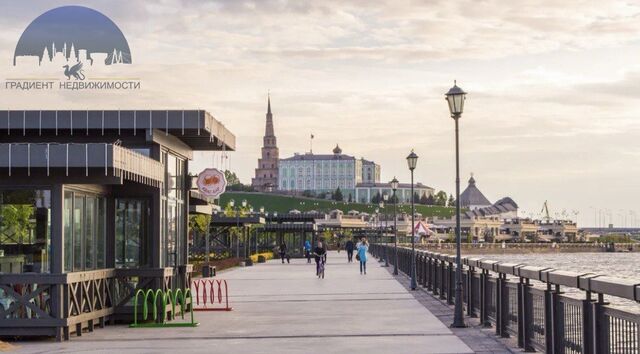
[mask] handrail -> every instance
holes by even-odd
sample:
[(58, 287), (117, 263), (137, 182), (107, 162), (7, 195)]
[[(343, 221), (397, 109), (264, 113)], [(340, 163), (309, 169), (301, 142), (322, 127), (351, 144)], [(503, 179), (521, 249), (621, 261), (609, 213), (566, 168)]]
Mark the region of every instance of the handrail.
[[(493, 260), (479, 256), (462, 257), (463, 303), (466, 308), (466, 316), (479, 317), (480, 323), (486, 327), (495, 327), (495, 334), (504, 337), (516, 336), (518, 340), (518, 346), (528, 351), (537, 350), (550, 353), (561, 352), (586, 353), (640, 353), (640, 313), (624, 308), (615, 308), (605, 301), (605, 295), (640, 303), (640, 279), (624, 279), (586, 272), (572, 272), (546, 267), (539, 267)], [(456, 263), (453, 255), (416, 249), (415, 258), (417, 283), (449, 304), (454, 304)], [(398, 258), (390, 257), (389, 261), (405, 274), (411, 274), (412, 255), (411, 248), (398, 247)], [(370, 251), (373, 255), (381, 257), (394, 247), (380, 244), (371, 244)], [(567, 296), (563, 291), (568, 288), (583, 291), (585, 295), (583, 299)], [(533, 281), (546, 285), (546, 289), (534, 286)]]

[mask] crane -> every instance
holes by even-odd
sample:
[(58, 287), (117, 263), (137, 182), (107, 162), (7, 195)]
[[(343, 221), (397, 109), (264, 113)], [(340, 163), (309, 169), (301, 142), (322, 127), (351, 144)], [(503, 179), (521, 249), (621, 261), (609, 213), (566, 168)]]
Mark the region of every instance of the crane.
[(550, 221), (551, 219), (550, 215), (549, 214), (548, 203), (546, 199), (542, 207), (541, 213), (543, 213), (543, 220)]

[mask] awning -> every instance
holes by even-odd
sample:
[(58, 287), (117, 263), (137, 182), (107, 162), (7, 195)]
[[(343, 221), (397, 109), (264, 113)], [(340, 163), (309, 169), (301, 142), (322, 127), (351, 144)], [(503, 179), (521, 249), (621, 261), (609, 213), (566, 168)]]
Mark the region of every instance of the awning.
[(72, 135), (77, 131), (89, 136), (104, 136), (106, 131), (120, 136), (123, 132), (147, 131), (151, 132), (156, 131), (177, 137), (194, 150), (210, 151), (215, 150), (223, 150), (230, 151), (235, 150), (236, 140), (235, 135), (209, 113), (203, 110), (19, 110), (15, 111), (0, 111), (0, 131), (6, 131), (12, 134), (28, 136), (30, 132), (36, 132), (40, 135), (58, 135), (58, 132), (68, 132)]
[(125, 179), (158, 187), (162, 186), (164, 182), (164, 165), (153, 159), (115, 144), (103, 143), (72, 143), (68, 144), (50, 143), (0, 143), (0, 173), (10, 176), (17, 174), (31, 176), (32, 173), (38, 173), (45, 176), (66, 176), (105, 177), (105, 183), (113, 177)]

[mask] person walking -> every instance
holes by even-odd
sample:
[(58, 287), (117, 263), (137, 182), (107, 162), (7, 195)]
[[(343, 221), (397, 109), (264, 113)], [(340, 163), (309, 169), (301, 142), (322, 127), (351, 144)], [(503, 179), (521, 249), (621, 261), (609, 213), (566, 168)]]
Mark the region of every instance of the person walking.
[(337, 244), (337, 252), (340, 253), (341, 249), (341, 243), (338, 239)]
[(311, 244), (309, 240), (306, 240), (304, 246), (305, 257), (307, 258), (307, 263), (311, 263)]
[(366, 238), (363, 238), (357, 249), (357, 259), (359, 260), (360, 264), (360, 273), (366, 275), (366, 270), (367, 254), (369, 246), (367, 241)]
[(317, 245), (314, 250), (313, 254), (314, 254), (316, 265), (316, 276), (318, 276), (320, 271), (320, 266), (322, 262), (323, 267), (326, 262), (326, 253), (327, 253), (322, 241), (318, 241)]
[(346, 242), (345, 246), (345, 250), (347, 251), (348, 264), (349, 263), (353, 262), (353, 255), (355, 247), (354, 243), (352, 239), (350, 239)]
[(285, 242), (284, 241), (280, 244), (279, 248), (279, 252), (282, 262), (283, 265), (285, 261), (285, 256), (287, 259), (287, 263), (289, 263), (289, 259), (287, 256), (287, 247)]

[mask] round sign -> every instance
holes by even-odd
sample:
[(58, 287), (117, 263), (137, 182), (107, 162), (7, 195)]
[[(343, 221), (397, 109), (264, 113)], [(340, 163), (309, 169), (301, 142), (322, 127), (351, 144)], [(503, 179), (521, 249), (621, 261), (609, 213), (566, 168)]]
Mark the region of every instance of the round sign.
[(197, 184), (198, 190), (204, 195), (208, 197), (218, 198), (225, 190), (227, 183), (224, 173), (214, 168), (208, 168), (203, 171), (198, 175)]

